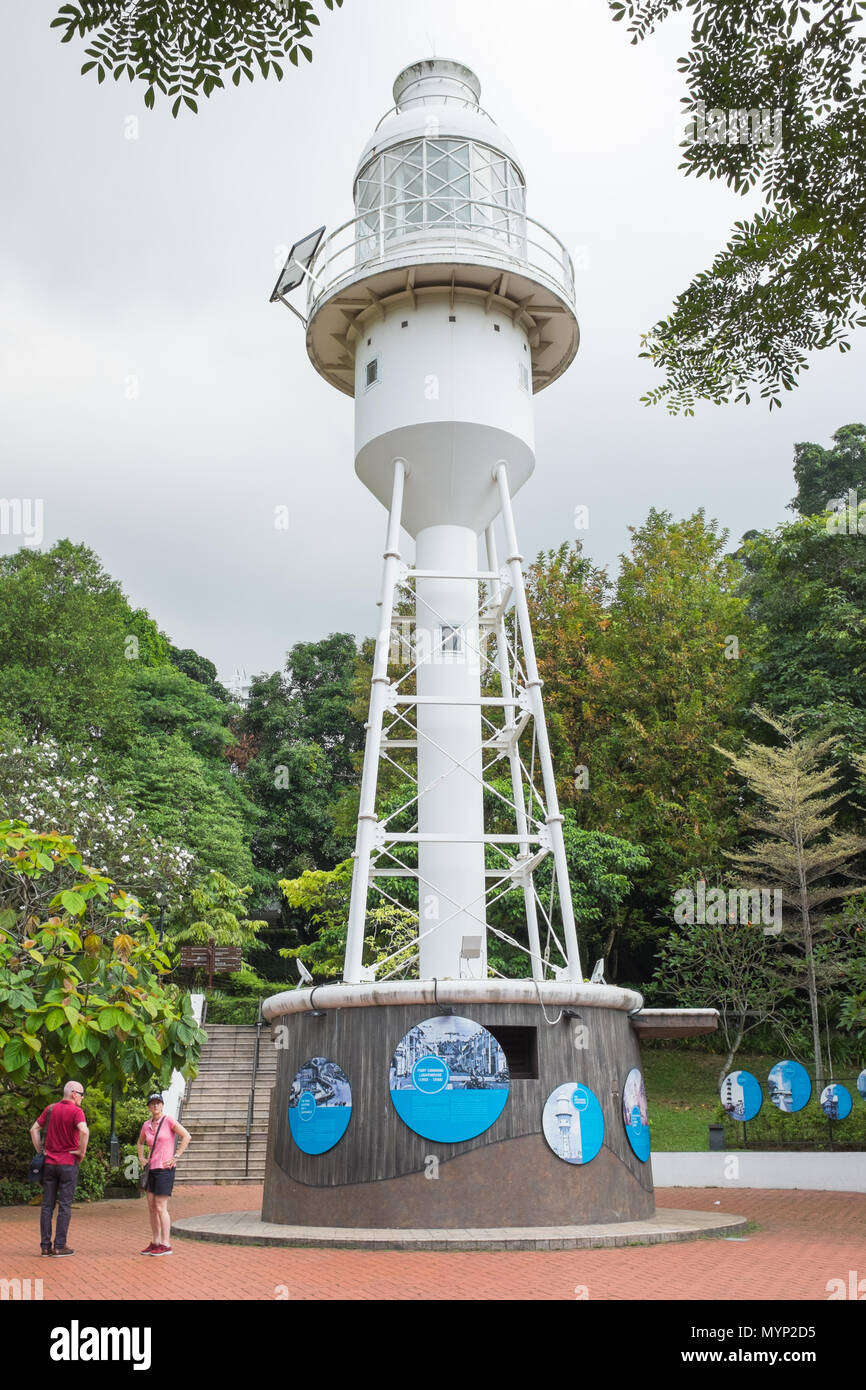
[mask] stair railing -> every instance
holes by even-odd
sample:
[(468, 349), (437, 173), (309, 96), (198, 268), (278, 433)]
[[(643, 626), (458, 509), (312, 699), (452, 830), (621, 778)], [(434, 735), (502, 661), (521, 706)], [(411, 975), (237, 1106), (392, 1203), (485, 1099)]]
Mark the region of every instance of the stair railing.
[(258, 1069), (262, 1023), (262, 1000), (259, 998), (257, 1013), (255, 1042), (247, 1112), (245, 1140), (245, 1177), (249, 1177), (249, 1159), (255, 1097), (256, 1078)]

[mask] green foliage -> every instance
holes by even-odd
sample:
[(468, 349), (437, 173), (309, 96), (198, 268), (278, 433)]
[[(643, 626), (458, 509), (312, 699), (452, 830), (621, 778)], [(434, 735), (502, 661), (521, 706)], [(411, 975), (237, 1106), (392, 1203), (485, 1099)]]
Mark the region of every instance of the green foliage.
[(210, 695), (225, 704), (229, 703), (231, 698), (228, 691), (217, 679), (217, 672), (214, 664), (191, 649), (179, 649), (169, 644), (168, 656), (172, 664), (187, 677), (202, 684)]
[(101, 1155), (91, 1154), (90, 1149), (79, 1164), (79, 1173), (75, 1193), (76, 1200), (83, 1201), (96, 1201), (102, 1199), (109, 1176), (109, 1169), (107, 1161)]
[[(645, 334), (642, 354), (664, 373), (664, 382), (643, 397), (647, 403), (665, 402), (669, 411), (693, 414), (696, 401), (749, 400), (752, 389), (776, 407), (807, 365), (807, 353), (834, 346), (847, 351), (854, 329), (866, 323), (866, 193), (862, 152), (866, 131), (866, 91), (861, 77), (865, 41), (863, 4), (783, 5), (774, 0), (688, 0), (691, 46), (678, 65), (688, 88), (682, 105), (695, 124), (681, 146), (686, 174), (724, 179), (730, 188), (747, 195), (760, 183), (765, 205), (755, 215), (737, 223), (729, 243), (675, 300), (672, 313)], [(616, 20), (627, 18), (633, 44), (642, 41), (666, 18), (683, 10), (682, 0), (608, 0)], [(748, 117), (766, 111), (769, 130), (753, 130)], [(713, 119), (719, 111), (727, 118), (718, 130)]]
[(253, 870), (249, 845), (251, 825), (255, 823), (256, 812), (238, 779), (232, 776), (228, 764), (199, 756), (179, 732), (168, 736), (144, 735), (136, 739), (124, 756), (117, 760), (114, 776), (151, 830), (168, 842), (189, 848), (203, 867), (218, 869), (237, 883), (249, 883)]
[(279, 988), (273, 981), (262, 978), (250, 967), (245, 964), (241, 970), (232, 974), (225, 990), (214, 989), (209, 995), (206, 1024), (252, 1024), (256, 1022), (259, 1002), (277, 992)]
[(363, 718), (356, 713), (355, 675), (358, 661), (355, 640), (350, 634), (334, 634), (317, 643), (298, 643), (288, 654), (285, 672), (253, 680), (248, 705), (237, 723), (237, 734), (245, 743), (244, 785), (265, 815), (252, 841), (257, 864), (270, 874), (275, 888), (278, 875), (297, 875), (307, 868), (334, 864), (346, 856), (354, 836), (354, 826), (338, 830), (335, 824), (335, 802), (358, 781), (357, 761), (363, 744)]
[(248, 950), (257, 944), (257, 932), (266, 925), (263, 921), (250, 920), (246, 914), (247, 900), (251, 892), (249, 887), (241, 888), (224, 875), (212, 869), (192, 891), (187, 902), (172, 916), (166, 941), (167, 948), (175, 948), (186, 943), (207, 943), (212, 937), (217, 945), (236, 945)]
[(194, 1021), (188, 996), (162, 981), (170, 966), (136, 900), (86, 864), (71, 839), (52, 833), (36, 833), (21, 822), (0, 821), (0, 1036), (4, 1088), (16, 1087), (41, 1074), (56, 1087), (71, 1076), (122, 1092), (130, 1085), (168, 1084), (173, 1070), (194, 1076), (203, 1034)]
[(187, 892), (192, 872), (192, 854), (152, 834), (148, 827), (122, 799), (123, 793), (111, 789), (104, 781), (101, 755), (49, 739), (35, 743), (0, 732), (0, 807), (4, 816), (25, 821), (35, 830), (61, 830), (73, 839), (79, 851), (120, 887), (139, 898), (154, 904), (163, 896), (176, 901)]
[(834, 448), (827, 450), (814, 443), (800, 443), (795, 446), (794, 476), (799, 488), (789, 507), (803, 516), (812, 516), (824, 513), (835, 499), (846, 497), (850, 489), (866, 492), (866, 427), (862, 424), (850, 424), (841, 428), (832, 435)]
[[(282, 81), (283, 69), (278, 59), (286, 57), (297, 67), (300, 55), (312, 62), (312, 50), (306, 42), (319, 22), (312, 0), (137, 0), (133, 5), (76, 0), (62, 5), (51, 26), (62, 29), (62, 43), (77, 37), (89, 40), (82, 75), (92, 71), (100, 84), (109, 75), (145, 83), (144, 105), (153, 108), (157, 91), (172, 99), (173, 117), (183, 110), (198, 111), (197, 99), (225, 86), (225, 78), (238, 85), (243, 75), (251, 82), (256, 72), (267, 78), (271, 72)], [(323, 0), (327, 10), (342, 6), (342, 0)]]
[(839, 750), (849, 757), (866, 749), (866, 557), (862, 535), (835, 534), (825, 515), (800, 519), (745, 538), (740, 554), (744, 575), (740, 591), (756, 628), (754, 689), (761, 702), (777, 716), (801, 717), (804, 729), (824, 730), (831, 726), (843, 738)]
[[(304, 946), (279, 950), (280, 956), (287, 959), (300, 958), (315, 976), (327, 979), (342, 976), (345, 952), (352, 869), (352, 860), (346, 860), (331, 871), (306, 870), (296, 879), (279, 881), (290, 907), (306, 914), (315, 930), (315, 937)], [(405, 975), (416, 951), (417, 921), (413, 912), (386, 902), (367, 911), (366, 924), (372, 930), (365, 938), (364, 965), (388, 962), (381, 977)]]
[(29, 1204), (33, 1201), (35, 1193), (41, 1194), (41, 1190), (21, 1179), (0, 1178), (0, 1207)]
[(85, 743), (100, 737), (112, 743), (122, 742), (135, 726), (135, 709), (127, 679), (126, 643), (130, 611), (118, 585), (104, 572), (96, 555), (89, 549), (64, 540), (45, 552), (24, 549), (0, 559), (0, 703), (34, 737), (52, 736), (61, 741)]

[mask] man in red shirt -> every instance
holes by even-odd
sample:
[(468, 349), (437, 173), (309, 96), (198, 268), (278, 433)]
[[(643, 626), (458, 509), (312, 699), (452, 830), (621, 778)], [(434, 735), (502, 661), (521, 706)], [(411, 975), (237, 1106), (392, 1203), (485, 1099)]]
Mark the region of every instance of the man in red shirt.
[[(63, 1099), (44, 1109), (29, 1131), (35, 1150), (45, 1155), (41, 1217), (41, 1255), (70, 1255), (75, 1252), (66, 1245), (73, 1196), (79, 1172), (78, 1164), (85, 1154), (89, 1136), (89, 1130), (80, 1103), (84, 1095), (84, 1088), (79, 1082), (71, 1081), (64, 1086)], [(55, 1204), (58, 1208), (55, 1238), (52, 1248), (52, 1221)]]

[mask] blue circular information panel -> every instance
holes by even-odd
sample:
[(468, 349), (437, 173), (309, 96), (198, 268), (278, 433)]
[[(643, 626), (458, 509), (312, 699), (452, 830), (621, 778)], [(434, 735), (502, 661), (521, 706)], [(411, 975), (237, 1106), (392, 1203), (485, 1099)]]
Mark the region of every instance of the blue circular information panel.
[(774, 1066), (768, 1075), (768, 1084), (770, 1100), (777, 1108), (786, 1113), (796, 1112), (804, 1108), (811, 1096), (811, 1081), (807, 1072), (801, 1064), (791, 1060), (784, 1060)]
[(845, 1086), (837, 1083), (831, 1083), (825, 1087), (820, 1096), (820, 1105), (829, 1120), (841, 1120), (848, 1117), (852, 1111), (853, 1101), (850, 1093)]
[(571, 1081), (563, 1084), (550, 1094), (543, 1109), (542, 1126), (546, 1142), (558, 1157), (572, 1164), (584, 1164), (590, 1162), (601, 1149), (604, 1136), (604, 1121), (601, 1107), (595, 1095), (583, 1084)]
[(352, 1110), (351, 1087), (339, 1065), (325, 1058), (319, 1057), (308, 1060), (296, 1074), (291, 1087), (288, 1110), (290, 1131), (297, 1146), (307, 1154), (316, 1155), (326, 1152), (336, 1145), (343, 1136), (350, 1122)]
[(754, 1076), (747, 1071), (736, 1071), (728, 1074), (722, 1083), (720, 1090), (722, 1106), (731, 1118), (737, 1121), (746, 1122), (755, 1118), (761, 1109), (763, 1101), (763, 1094), (760, 1084)]
[(622, 1100), (623, 1119), (629, 1144), (637, 1157), (643, 1162), (647, 1162), (650, 1155), (650, 1135), (645, 1084), (641, 1071), (636, 1067), (629, 1071), (623, 1087)]
[(391, 1062), (389, 1077), (391, 1100), (400, 1119), (421, 1137), (440, 1142), (462, 1142), (483, 1133), (500, 1115), (508, 1098), (510, 1079), (505, 1054), (493, 1035), (476, 1022), (462, 1017), (441, 1015), (431, 1018), (411, 1029), (398, 1043)]

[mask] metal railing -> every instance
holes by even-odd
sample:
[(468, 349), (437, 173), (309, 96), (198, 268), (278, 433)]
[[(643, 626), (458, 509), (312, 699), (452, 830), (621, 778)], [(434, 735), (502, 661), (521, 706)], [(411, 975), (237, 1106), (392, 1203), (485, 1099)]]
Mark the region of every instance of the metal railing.
[(255, 1099), (255, 1090), (259, 1059), (262, 1022), (262, 1003), (261, 998), (258, 1003), (256, 1027), (256, 1034), (247, 1111), (245, 1138), (245, 1177), (249, 1176), (249, 1159)]
[(438, 93), (423, 97), (405, 97), (399, 106), (393, 106), (381, 117), (374, 130), (378, 131), (385, 122), (397, 115), (431, 106), (441, 106), (456, 105), (479, 115), (495, 124), (493, 117), (481, 106), (467, 97), (463, 97), (453, 93)]
[(350, 283), (363, 272), (384, 268), (391, 262), (416, 258), (420, 263), (434, 261), (437, 257), (493, 265), (542, 280), (573, 305), (574, 299), (574, 270), (570, 255), (558, 238), (546, 227), (507, 204), (468, 198), (432, 196), (389, 203), (363, 212), (340, 226), (322, 242), (310, 267), (308, 282), (307, 318), (321, 301), (343, 282)]

